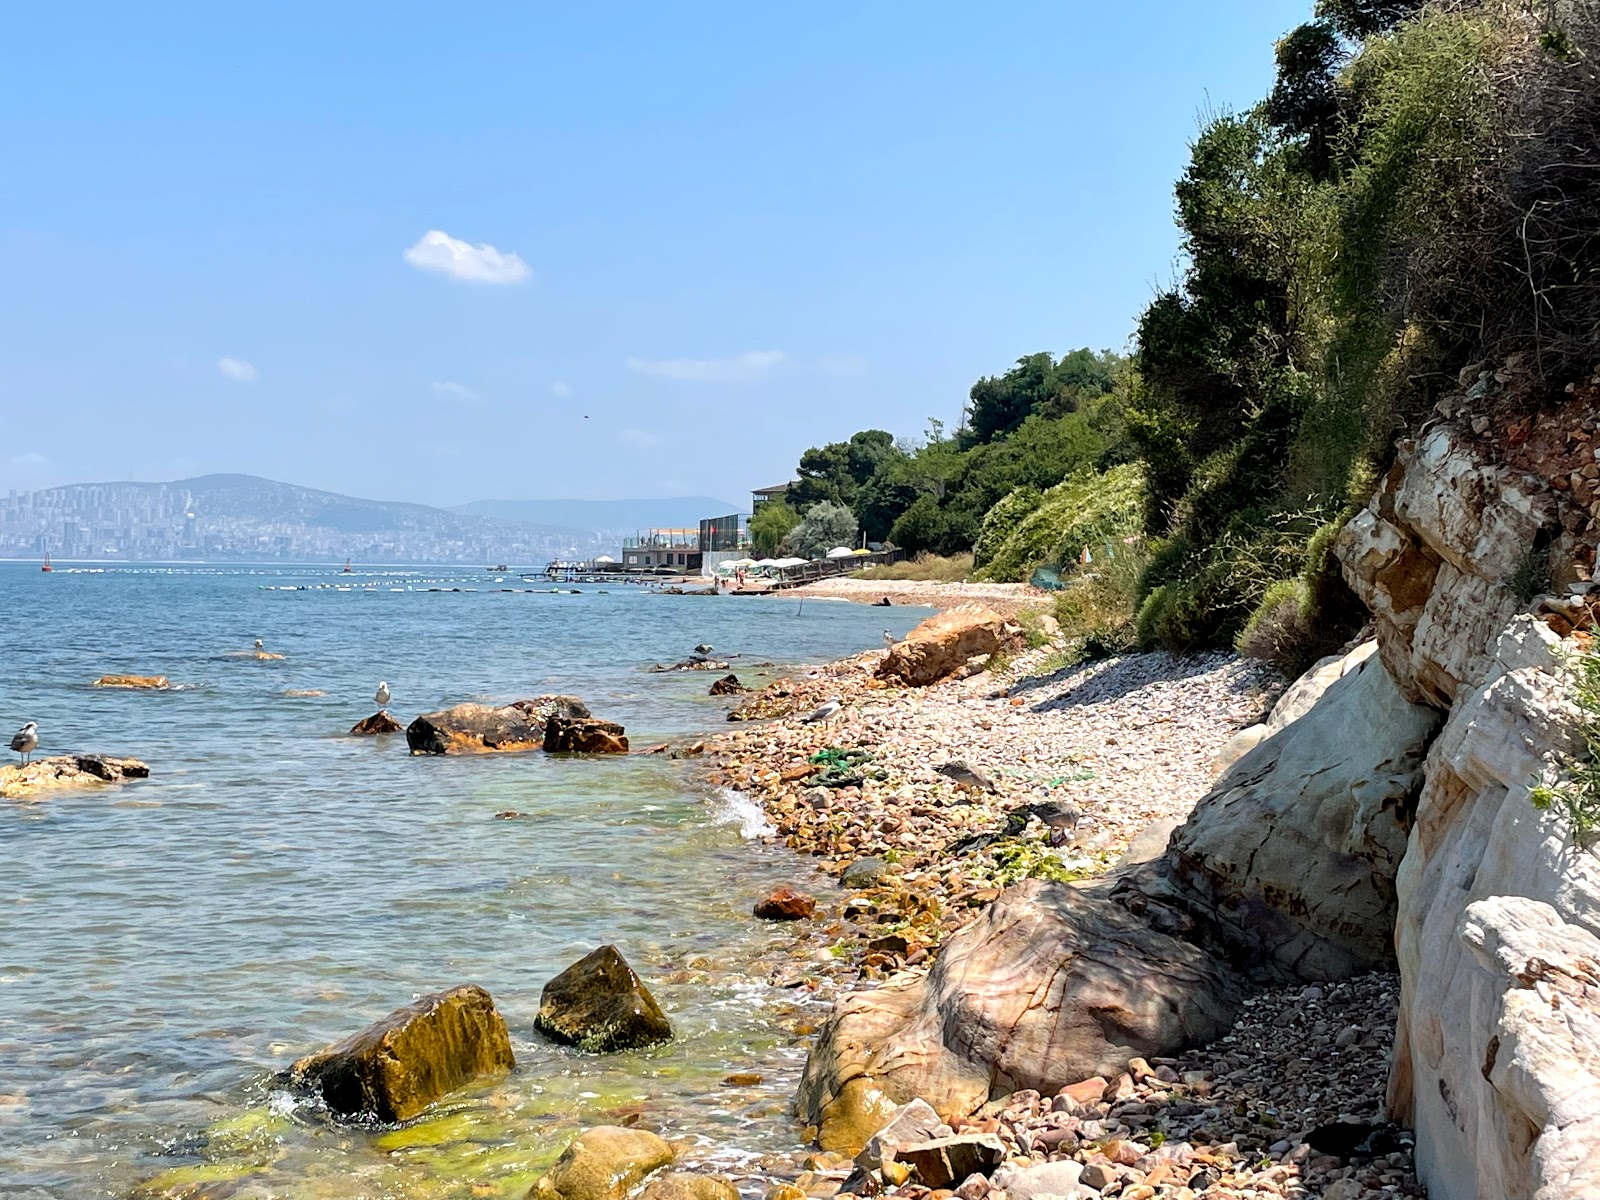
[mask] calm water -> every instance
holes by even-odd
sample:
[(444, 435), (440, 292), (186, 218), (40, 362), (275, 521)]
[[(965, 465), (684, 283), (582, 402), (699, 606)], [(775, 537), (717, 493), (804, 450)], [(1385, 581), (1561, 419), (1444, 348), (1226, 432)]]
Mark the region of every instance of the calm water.
[[(746, 837), (754, 815), (698, 786), (688, 767), (656, 757), (574, 762), (543, 757), (410, 758), (402, 738), (350, 739), (342, 731), (374, 710), (372, 689), (387, 678), (399, 718), (458, 702), (570, 691), (627, 728), (635, 746), (720, 725), (725, 705), (704, 696), (712, 676), (647, 674), (705, 640), (746, 662), (809, 663), (875, 646), (886, 627), (903, 634), (925, 612), (788, 600), (670, 598), (615, 584), (606, 595), (502, 594), (482, 571), (339, 575), (318, 568), (114, 569), (88, 574), (0, 564), (0, 733), (36, 719), (42, 754), (76, 750), (138, 755), (152, 766), (148, 782), (27, 803), (0, 801), (0, 1197), (125, 1196), (153, 1177), (159, 1190), (209, 1182), (208, 1197), (518, 1197), (578, 1125), (640, 1114), (697, 1146), (698, 1159), (751, 1173), (797, 1145), (784, 1111), (800, 1061), (788, 1029), (809, 1018), (797, 993), (765, 984), (774, 966), (792, 972), (792, 934), (753, 923), (748, 907), (767, 885), (811, 878), (807, 864)], [(508, 1080), (452, 1099), (405, 1129), (370, 1131), (333, 1127), (271, 1088), (271, 1073), (424, 993), (464, 982), (487, 986), (510, 1024), (520, 1066)], [(673, 1017), (680, 1037), (656, 1051), (603, 1058), (552, 1048), (531, 1031), (543, 982), (604, 941), (618, 943)], [(158, 693), (94, 691), (88, 682), (111, 672), (160, 673), (192, 689)], [(228, 656), (259, 638), (287, 659), (268, 663)], [(761, 1074), (757, 1086), (725, 1085), (728, 1073)]]

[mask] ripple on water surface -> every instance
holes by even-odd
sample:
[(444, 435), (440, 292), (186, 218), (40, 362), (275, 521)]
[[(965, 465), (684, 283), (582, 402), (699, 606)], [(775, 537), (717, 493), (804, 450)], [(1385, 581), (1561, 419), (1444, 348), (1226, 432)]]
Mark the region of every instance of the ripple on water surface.
[[(708, 641), (749, 681), (756, 662), (813, 662), (878, 645), (884, 625), (905, 632), (924, 611), (770, 601), (656, 597), (626, 587), (576, 594), (428, 591), (483, 583), (461, 572), (373, 573), (338, 591), (315, 569), (191, 569), (41, 574), (26, 566), (0, 566), (10, 620), (0, 627), (0, 720), (40, 722), (42, 754), (75, 749), (137, 754), (152, 764), (151, 780), (123, 789), (0, 807), (0, 1178), (24, 1194), (121, 1196), (153, 1177), (162, 1190), (213, 1181), (238, 1198), (518, 1196), (581, 1124), (639, 1120), (695, 1142), (694, 1160), (742, 1173), (798, 1148), (787, 1105), (804, 1056), (791, 1031), (818, 1016), (805, 991), (769, 987), (767, 977), (797, 953), (793, 931), (753, 923), (748, 907), (767, 886), (808, 879), (811, 867), (750, 838), (766, 831), (760, 809), (739, 796), (703, 794), (681, 764), (658, 758), (567, 762), (534, 755), (441, 760), (409, 758), (401, 740), (340, 736), (371, 709), (376, 680), (388, 679), (401, 718), (459, 701), (570, 691), (628, 727), (637, 746), (715, 726), (724, 706), (704, 696), (710, 676), (645, 672)], [(507, 1079), (457, 1094), (405, 1128), (335, 1128), (272, 1086), (277, 1070), (424, 993), (464, 982), (487, 986), (511, 1027), (519, 1066)], [(543, 981), (601, 942), (617, 943), (673, 1018), (677, 1040), (645, 1052), (598, 1058), (551, 1046), (531, 1032)], [(141, 693), (90, 689), (96, 676), (160, 672), (188, 689)], [(258, 638), (284, 659), (228, 658)], [(726, 1083), (729, 1075), (762, 1076), (760, 1085)]]

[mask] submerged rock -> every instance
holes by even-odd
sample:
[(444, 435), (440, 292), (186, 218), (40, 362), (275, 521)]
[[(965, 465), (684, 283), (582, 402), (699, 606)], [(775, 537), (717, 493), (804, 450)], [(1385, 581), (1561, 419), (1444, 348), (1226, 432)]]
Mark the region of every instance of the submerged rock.
[(1020, 629), (995, 612), (980, 605), (964, 605), (942, 612), (924, 621), (890, 649), (876, 671), (877, 677), (910, 686), (926, 686), (962, 672), (973, 659), (984, 659), (1019, 639)]
[(623, 754), (628, 753), (629, 745), (623, 725), (588, 717), (574, 718), (552, 715), (545, 725), (542, 743), (543, 749), (549, 753)]
[(786, 887), (780, 887), (756, 903), (753, 910), (756, 917), (764, 920), (781, 921), (801, 920), (813, 915), (815, 908), (815, 899), (808, 894)]
[(672, 1147), (660, 1137), (646, 1130), (607, 1126), (600, 1126), (582, 1131), (567, 1147), (547, 1174), (538, 1180), (527, 1194), (528, 1200), (622, 1200), (651, 1173), (671, 1164), (675, 1156)]
[(95, 680), (92, 686), (99, 688), (134, 690), (168, 690), (171, 686), (169, 679), (163, 675), (147, 676), (115, 674), (102, 676)]
[(739, 1200), (740, 1193), (731, 1180), (723, 1176), (704, 1175), (685, 1172), (668, 1172), (648, 1181), (639, 1200)]
[(463, 704), (417, 717), (405, 730), (409, 749), (416, 754), (458, 754), (536, 750), (543, 745), (547, 723), (551, 717), (586, 718), (591, 714), (583, 702), (575, 697), (553, 695), (518, 701), (502, 706)]
[(149, 777), (149, 767), (140, 760), (84, 754), (54, 756), (35, 760), (24, 766), (8, 765), (0, 767), (0, 798), (25, 798), (44, 792), (96, 786), (108, 783), (119, 783)]
[(544, 985), (535, 1028), (554, 1040), (600, 1054), (638, 1048), (672, 1039), (672, 1026), (655, 1000), (614, 945), (603, 946), (575, 963)]
[(369, 736), (401, 732), (406, 728), (386, 711), (381, 711), (353, 725), (349, 733), (354, 736)]
[(340, 1117), (391, 1122), (409, 1120), (442, 1097), (480, 1077), (504, 1073), (515, 1065), (506, 1025), (488, 992), (472, 984), (421, 998), (324, 1051), (300, 1059), (289, 1069), (290, 1084), (319, 1094), (331, 1113)]

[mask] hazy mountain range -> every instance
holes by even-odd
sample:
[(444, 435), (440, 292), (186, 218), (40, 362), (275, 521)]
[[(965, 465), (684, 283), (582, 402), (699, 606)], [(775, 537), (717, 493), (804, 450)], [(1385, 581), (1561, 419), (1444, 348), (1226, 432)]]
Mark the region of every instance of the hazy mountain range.
[(740, 511), (736, 504), (708, 497), (598, 501), (483, 501), (448, 509), (412, 503), (363, 499), (238, 473), (158, 483), (124, 482), (70, 485), (0, 498), (0, 555), (15, 557), (47, 552), (69, 557), (278, 559), (308, 561), (349, 558), (389, 562), (541, 562), (548, 558), (614, 551), (624, 537), (651, 527), (691, 527), (701, 519)]

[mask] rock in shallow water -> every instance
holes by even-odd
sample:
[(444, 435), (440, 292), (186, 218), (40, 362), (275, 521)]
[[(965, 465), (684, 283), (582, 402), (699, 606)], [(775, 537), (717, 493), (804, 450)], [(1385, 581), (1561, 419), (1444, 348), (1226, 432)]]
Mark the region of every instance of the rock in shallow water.
[[(528, 1200), (622, 1200), (652, 1172), (670, 1164), (674, 1158), (673, 1148), (656, 1134), (644, 1130), (600, 1125), (584, 1131), (568, 1145), (552, 1168), (527, 1192)], [(696, 1200), (711, 1200), (697, 1195)]]
[(149, 777), (149, 767), (140, 760), (87, 754), (53, 756), (35, 760), (24, 766), (7, 765), (0, 768), (0, 798), (24, 798), (43, 792), (96, 786), (106, 783), (117, 783)]
[(670, 1172), (658, 1176), (647, 1183), (639, 1200), (739, 1200), (740, 1192), (727, 1177), (681, 1172)]
[(532, 750), (543, 746), (547, 723), (552, 717), (587, 718), (590, 712), (582, 701), (573, 696), (541, 696), (499, 707), (480, 704), (463, 704), (417, 717), (405, 731), (409, 747), (416, 754), (459, 754)]
[(506, 1026), (487, 991), (472, 984), (422, 998), (325, 1050), (298, 1060), (289, 1070), (289, 1083), (319, 1094), (331, 1113), (341, 1117), (393, 1122), (411, 1119), (437, 1100), (477, 1078), (509, 1071), (515, 1063)]
[(350, 731), (351, 736), (369, 736), (399, 732), (403, 731), (405, 727), (398, 721), (385, 711), (381, 711), (353, 725)]
[(628, 753), (629, 743), (621, 724), (589, 718), (569, 718), (553, 714), (545, 725), (542, 747), (548, 753), (623, 754)]
[(778, 921), (800, 920), (812, 916), (815, 909), (815, 899), (808, 894), (786, 887), (780, 887), (754, 905), (754, 915), (760, 919)]
[(163, 675), (149, 676), (125, 675), (105, 675), (95, 680), (93, 686), (99, 688), (134, 690), (167, 690), (171, 686), (167, 677)]
[(599, 1054), (643, 1047), (672, 1039), (672, 1027), (656, 1001), (614, 946), (605, 945), (573, 964), (545, 985), (535, 1027), (549, 1038)]

